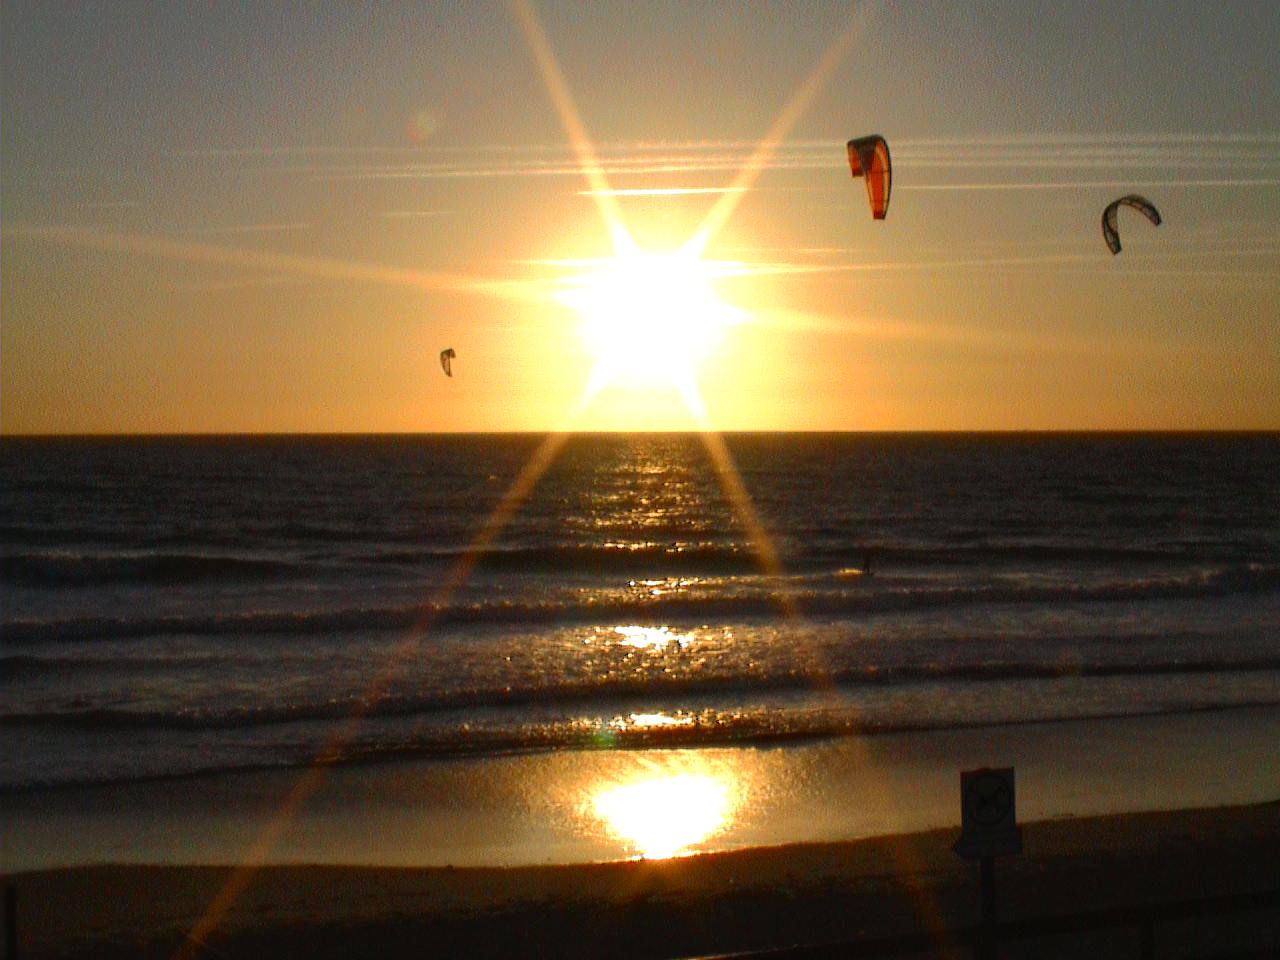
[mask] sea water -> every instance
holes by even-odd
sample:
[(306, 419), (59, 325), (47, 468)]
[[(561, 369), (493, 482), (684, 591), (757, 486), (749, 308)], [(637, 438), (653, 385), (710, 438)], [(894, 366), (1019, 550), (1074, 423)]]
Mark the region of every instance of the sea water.
[(348, 771), (374, 761), (572, 753), (597, 748), (783, 746), (1097, 717), (1176, 715), (1280, 705), (1280, 434), (699, 434), (4, 438), (0, 447), (0, 795), (244, 770), (299, 771), (317, 760)]

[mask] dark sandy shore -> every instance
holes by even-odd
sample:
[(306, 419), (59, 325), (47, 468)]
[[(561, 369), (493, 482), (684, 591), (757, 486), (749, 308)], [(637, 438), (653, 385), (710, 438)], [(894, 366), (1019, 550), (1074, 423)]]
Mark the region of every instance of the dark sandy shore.
[[(561, 957), (675, 958), (850, 940), (870, 946), (889, 937), (924, 936), (930, 945), (918, 955), (970, 956), (950, 931), (976, 923), (979, 912), (979, 869), (950, 852), (957, 831), (949, 830), (836, 844), (795, 845), (656, 861), (498, 869), (269, 866), (242, 873), (228, 867), (100, 866), (22, 873), (4, 879), (17, 890), (20, 958), (87, 957)], [(1261, 805), (1063, 820), (1024, 825), (1024, 855), (995, 862), (1000, 919), (1012, 921), (1102, 911), (1121, 906), (1265, 892), (1280, 889), (1280, 802)], [(1159, 921), (1152, 934), (1155, 956), (1280, 956), (1280, 902), (1271, 902), (1203, 916), (1188, 906)], [(1090, 932), (1086, 924), (1001, 946), (1000, 956), (1139, 956), (1140, 927), (1127, 920)]]

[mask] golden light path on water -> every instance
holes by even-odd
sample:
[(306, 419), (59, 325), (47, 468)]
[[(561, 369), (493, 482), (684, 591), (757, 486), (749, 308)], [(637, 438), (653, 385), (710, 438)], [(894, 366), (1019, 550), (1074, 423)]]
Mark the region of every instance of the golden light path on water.
[[(661, 858), (683, 853), (726, 829), (751, 794), (735, 764), (709, 771), (696, 753), (681, 751), (675, 768), (648, 760), (626, 778), (601, 781), (582, 789), (590, 816), (632, 847), (638, 856)], [(342, 750), (364, 718), (367, 705), (352, 714), (304, 774), (188, 934), (174, 957), (196, 958), (230, 906), (237, 900), (303, 803), (319, 787), (324, 771), (341, 757)], [(554, 106), (578, 156), (581, 170), (612, 237), (616, 253), (624, 258), (637, 252), (558, 64), (530, 1), (517, 0), (511, 5)], [(864, 28), (856, 7), (847, 27), (834, 40), (696, 232), (681, 249), (680, 255), (697, 259), (830, 76)], [(427, 609), (442, 610), (555, 459), (574, 424), (609, 371), (594, 371), (563, 428), (549, 434), (520, 472), (512, 486), (436, 592)], [(766, 573), (779, 574), (782, 565), (721, 437), (703, 426), (702, 438), (721, 484)], [(268, 255), (203, 247), (170, 251), (157, 241), (157, 255), (249, 265), (260, 264), (334, 276), (343, 275), (343, 263), (288, 257), (284, 263)], [(501, 284), (446, 275), (368, 268), (369, 276), (354, 266), (348, 275), (393, 283), (511, 296), (514, 290)], [(436, 614), (422, 618), (381, 666), (365, 693), (363, 704), (373, 705), (424, 639)], [(675, 637), (664, 629), (623, 626), (614, 629), (632, 642), (650, 646), (655, 635), (666, 645)], [(672, 380), (693, 415), (705, 422), (701, 399), (691, 378), (682, 374)], [(152, 246), (148, 238), (116, 237), (105, 242), (144, 253)], [(683, 721), (661, 715), (632, 714), (627, 723), (656, 726)], [(783, 615), (797, 614), (784, 594), (778, 596)], [(77, 236), (75, 242), (93, 244), (101, 240)]]
[(661, 650), (670, 649), (681, 649), (693, 641), (693, 635), (689, 633), (679, 633), (666, 626), (620, 625), (613, 628), (614, 633), (623, 638), (620, 642), (624, 645), (637, 648)]
[[(620, 751), (600, 757), (581, 778), (569, 775), (559, 802), (573, 814), (577, 834), (602, 841), (603, 849), (616, 848), (623, 858), (657, 860), (700, 853), (717, 847), (717, 840), (751, 816), (751, 808), (762, 787), (759, 764), (737, 751), (688, 749), (640, 751)], [(659, 726), (691, 723), (691, 719), (655, 714), (630, 714), (614, 722), (622, 726)]]
[(625, 841), (645, 859), (663, 859), (679, 855), (725, 829), (732, 819), (736, 797), (733, 783), (724, 777), (692, 772), (680, 773), (658, 773), (626, 783), (602, 786), (590, 799), (590, 810), (616, 835)]

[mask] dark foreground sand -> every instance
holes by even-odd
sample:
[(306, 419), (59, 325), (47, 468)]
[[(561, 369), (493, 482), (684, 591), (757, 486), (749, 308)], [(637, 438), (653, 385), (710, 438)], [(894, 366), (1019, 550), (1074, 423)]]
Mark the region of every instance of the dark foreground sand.
[[(970, 956), (948, 931), (975, 923), (979, 910), (979, 869), (950, 852), (956, 830), (843, 843), (787, 846), (657, 861), (519, 868), (428, 869), (277, 866), (239, 874), (227, 867), (100, 866), (22, 873), (4, 879), (17, 889), (20, 958), (82, 957), (508, 957), (677, 958), (803, 944), (921, 935), (933, 945), (918, 955)], [(1271, 891), (1280, 888), (1280, 802), (1261, 805), (1054, 821), (1023, 826), (1024, 855), (995, 863), (1000, 917), (1014, 921), (1143, 903)], [(1160, 920), (1154, 931), (1155, 956), (1280, 956), (1280, 900), (1221, 914)], [(999, 956), (1139, 956), (1140, 928), (1132, 922), (1097, 931), (1047, 935), (1002, 946)], [(182, 950), (213, 905), (218, 916), (199, 950)], [(220, 895), (246, 881), (225, 911), (216, 911)]]

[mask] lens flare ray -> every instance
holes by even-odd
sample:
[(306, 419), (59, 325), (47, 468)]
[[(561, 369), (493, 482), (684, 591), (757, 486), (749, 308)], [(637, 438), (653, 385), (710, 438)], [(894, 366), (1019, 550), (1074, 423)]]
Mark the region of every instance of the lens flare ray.
[(746, 193), (765, 170), (788, 133), (809, 108), (861, 34), (864, 26), (862, 17), (865, 7), (856, 8), (848, 25), (834, 40), (800, 87), (791, 97), (743, 166), (739, 170), (730, 185), (713, 206), (700, 228), (688, 242), (688, 249), (700, 254), (724, 225)]
[[(632, 831), (632, 839), (646, 857), (674, 856), (721, 828), (732, 800), (723, 785), (687, 776), (598, 794), (594, 802), (596, 815), (615, 824), (618, 832)], [(145, 237), (62, 230), (63, 240), (104, 249), (145, 253), (197, 262), (292, 271), (305, 275), (505, 295), (521, 287), (438, 273), (351, 264), (336, 260), (215, 247)], [(576, 108), (567, 83), (530, 1), (514, 0), (512, 10), (579, 161), (579, 165), (619, 255), (633, 254), (637, 247), (623, 224), (622, 213)], [(236, 901), (298, 810), (321, 783), (325, 770), (341, 758), (342, 750), (363, 721), (364, 711), (356, 710), (298, 782), (179, 947), (176, 957), (194, 958), (232, 904)], [(805, 112), (857, 38), (861, 23), (856, 14), (794, 95), (681, 252), (697, 260), (763, 170), (789, 130)], [(561, 431), (549, 434), (522, 468), (506, 494), (441, 584), (426, 610), (439, 611), (445, 607), (560, 453), (569, 433)], [(762, 571), (773, 576), (782, 572), (780, 558), (720, 434), (707, 430), (702, 402), (692, 372), (674, 379), (688, 407), (703, 425), (702, 438), (720, 483), (755, 549)], [(361, 701), (369, 705), (377, 699), (425, 637), (436, 614), (426, 613), (381, 665)], [(798, 616), (795, 605), (780, 587), (778, 600), (785, 616)], [(682, 824), (680, 834), (652, 832), (654, 822)], [(607, 370), (597, 370), (584, 389), (583, 398), (605, 377)], [(568, 412), (572, 428), (585, 405), (581, 400)], [(669, 796), (683, 797), (671, 810)]]
[(266, 271), (323, 280), (356, 281), (434, 291), (457, 291), (508, 299), (541, 300), (524, 281), (501, 280), (409, 268), (394, 267), (245, 247), (232, 247), (140, 234), (111, 232), (87, 228), (13, 225), (3, 228), (4, 235), (18, 238), (39, 239), (112, 253), (129, 253), (206, 265)]
[[(378, 700), (427, 635), (435, 618), (445, 609), (457, 590), (466, 582), (478, 561), (484, 555), (553, 462), (567, 440), (568, 433), (556, 432), (547, 436), (522, 468), (508, 490), (464, 553), (457, 560), (424, 608), (425, 612), (407, 635), (383, 661), (361, 698), (362, 704), (371, 705)], [(233, 871), (175, 953), (175, 960), (195, 960), (202, 950), (202, 945), (243, 891), (300, 808), (321, 785), (325, 771), (340, 759), (344, 746), (352, 740), (363, 722), (366, 711), (357, 708), (340, 726), (325, 748), (319, 752), (260, 833), (245, 858)]]

